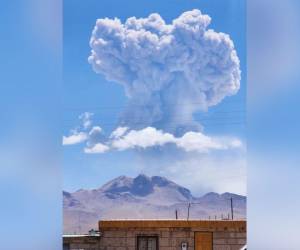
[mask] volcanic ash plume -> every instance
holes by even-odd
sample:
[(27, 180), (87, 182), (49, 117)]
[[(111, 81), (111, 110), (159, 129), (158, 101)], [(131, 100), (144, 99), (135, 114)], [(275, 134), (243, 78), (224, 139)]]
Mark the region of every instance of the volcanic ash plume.
[(134, 17), (128, 18), (124, 24), (118, 19), (98, 19), (90, 40), (91, 54), (88, 60), (95, 72), (102, 74), (109, 80), (123, 85), (129, 101), (121, 117), (120, 125), (132, 129), (139, 129), (149, 126), (155, 127), (176, 134), (181, 134), (187, 131), (200, 131), (202, 126), (193, 120), (193, 113), (197, 111), (205, 111), (211, 106), (218, 104), (227, 96), (234, 95), (240, 88), (240, 77), (239, 60), (232, 41), (227, 34), (219, 33), (207, 28), (210, 23), (211, 19), (208, 15), (204, 15), (198, 10), (193, 10), (184, 13), (167, 25), (159, 14), (152, 14), (146, 18), (138, 18)]

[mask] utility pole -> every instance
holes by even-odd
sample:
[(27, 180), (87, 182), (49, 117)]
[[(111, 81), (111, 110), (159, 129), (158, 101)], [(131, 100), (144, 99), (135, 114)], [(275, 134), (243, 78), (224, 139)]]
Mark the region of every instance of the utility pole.
[(189, 201), (188, 206), (188, 211), (187, 220), (189, 220), (190, 210), (191, 203)]
[(231, 219), (233, 220), (234, 217), (233, 212), (233, 201), (232, 197), (230, 198), (231, 204)]
[(80, 222), (81, 224), (80, 219), (80, 212), (78, 212), (78, 232), (80, 235), (81, 231), (81, 227)]
[(178, 212), (176, 208), (175, 213), (176, 221), (178, 218)]

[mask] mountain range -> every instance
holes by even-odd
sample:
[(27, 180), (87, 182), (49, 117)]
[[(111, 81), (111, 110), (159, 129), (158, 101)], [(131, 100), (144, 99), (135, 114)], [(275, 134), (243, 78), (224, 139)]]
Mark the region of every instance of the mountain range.
[(226, 219), (231, 218), (231, 212), (230, 199), (232, 198), (233, 202), (234, 214), (235, 219), (246, 219), (246, 197), (231, 193), (226, 193), (220, 194), (212, 192), (206, 194), (200, 197), (196, 197), (187, 189), (163, 177), (157, 176), (150, 177), (142, 174), (134, 178), (123, 176), (114, 179), (97, 189), (86, 190), (82, 189), (72, 193), (63, 191), (64, 233), (85, 233), (92, 228), (97, 228), (98, 221), (102, 219), (175, 219), (175, 212), (177, 209), (178, 219), (187, 219), (188, 213), (188, 204), (190, 204), (189, 218), (194, 219)]

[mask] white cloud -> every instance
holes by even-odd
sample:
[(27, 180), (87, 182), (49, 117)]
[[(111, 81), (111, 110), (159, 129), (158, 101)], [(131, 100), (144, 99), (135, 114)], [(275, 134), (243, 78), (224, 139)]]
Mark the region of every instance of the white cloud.
[(113, 131), (110, 136), (110, 138), (116, 138), (116, 139), (121, 137), (122, 136), (127, 132), (129, 128), (127, 127), (119, 127)]
[(181, 137), (176, 139), (176, 144), (178, 147), (183, 149), (188, 152), (193, 151), (201, 152), (203, 153), (213, 149), (225, 149), (227, 142), (222, 143), (217, 140), (203, 134), (199, 132), (187, 132)]
[(106, 140), (106, 139), (102, 132), (103, 131), (101, 127), (97, 126), (95, 126), (89, 131), (88, 135), (87, 146), (89, 148), (95, 147), (93, 146), (97, 144), (97, 143), (101, 143)]
[[(65, 145), (72, 145), (81, 143), (89, 139), (90, 135), (90, 132), (89, 134), (86, 132), (85, 131), (90, 128), (92, 124), (92, 122), (91, 118), (94, 114), (89, 112), (85, 112), (81, 114), (78, 117), (82, 124), (74, 129), (71, 130), (69, 136), (63, 136), (63, 140), (62, 144)], [(80, 131), (80, 130), (84, 130), (84, 131)]]
[(102, 133), (102, 128), (98, 126), (94, 126), (89, 132), (90, 133), (73, 131), (69, 137), (63, 136), (63, 145), (71, 145), (80, 143), (87, 141), (84, 153), (103, 153), (114, 149), (122, 151), (122, 150), (135, 149), (144, 149), (171, 144), (175, 145), (180, 149), (189, 152), (208, 153), (213, 150), (224, 150), (237, 148), (241, 148), (243, 145), (239, 139), (226, 137), (211, 137), (199, 132), (188, 132), (180, 137), (175, 137), (173, 134), (167, 133), (152, 127), (148, 127), (140, 130), (130, 130), (126, 127), (119, 127), (112, 132), (108, 139)]
[(75, 132), (75, 131), (69, 136), (63, 136), (63, 145), (72, 145), (81, 143), (87, 140), (88, 139), (88, 135), (84, 132)]
[(200, 132), (189, 132), (185, 133), (182, 137), (175, 137), (169, 133), (165, 133), (162, 131), (152, 127), (148, 127), (141, 130), (133, 130), (129, 131), (126, 135), (118, 137), (117, 139), (112, 139), (111, 144), (112, 148), (123, 150), (137, 148), (142, 148), (144, 149), (149, 147), (162, 146), (166, 144), (175, 144), (178, 148), (182, 149), (187, 152), (192, 152), (207, 153), (212, 150), (224, 150), (232, 148), (237, 148), (242, 147), (241, 141), (236, 138), (228, 138), (222, 137), (220, 138), (207, 136)]
[(109, 147), (106, 145), (101, 143), (97, 143), (91, 147), (88, 147), (84, 148), (84, 152), (88, 154), (94, 154), (103, 153), (109, 150)]
[(175, 138), (172, 134), (167, 133), (163, 133), (163, 132), (152, 127), (147, 127), (147, 128), (140, 130), (132, 130), (122, 137), (115, 140), (113, 140), (111, 144), (113, 148), (115, 148), (119, 150), (122, 150), (134, 148), (146, 148), (156, 146), (161, 146), (167, 143), (173, 142)]
[(91, 119), (94, 114), (90, 112), (86, 112), (82, 113), (79, 117), (79, 118), (82, 122), (82, 125), (84, 129), (87, 129), (91, 127), (92, 123), (92, 119)]
[(233, 138), (230, 144), (231, 147), (235, 148), (239, 148), (243, 146), (242, 142), (238, 139), (234, 138), (234, 140)]
[(72, 145), (81, 143), (85, 141), (87, 141), (87, 146), (91, 149), (94, 145), (103, 140), (104, 136), (102, 134), (102, 128), (98, 126), (95, 126), (88, 132), (83, 131), (79, 132), (79, 128), (74, 129), (70, 131), (70, 135), (68, 136), (63, 136), (63, 145)]
[(89, 135), (90, 136), (92, 137), (102, 133), (102, 128), (98, 126), (95, 126), (90, 130)]

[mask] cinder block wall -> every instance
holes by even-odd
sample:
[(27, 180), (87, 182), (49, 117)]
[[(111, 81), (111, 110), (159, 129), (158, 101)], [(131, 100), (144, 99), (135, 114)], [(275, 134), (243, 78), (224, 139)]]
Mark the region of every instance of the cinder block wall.
[(194, 233), (197, 231), (202, 231), (206, 232), (209, 231), (213, 233), (213, 250), (238, 250), (246, 244), (246, 234), (245, 230), (228, 229), (227, 231), (221, 230), (209, 230), (201, 228), (150, 228), (144, 229), (138, 228), (134, 228), (120, 229), (116, 228), (103, 231), (101, 237), (99, 249), (102, 250), (136, 250), (137, 236), (143, 235), (150, 236), (158, 236), (159, 246), (159, 250), (177, 250), (181, 249), (181, 242), (188, 242), (188, 249), (194, 249)]
[(229, 232), (221, 232), (215, 231), (217, 232), (213, 232), (213, 250), (240, 250), (246, 243), (246, 233), (245, 231)]
[(78, 237), (64, 238), (64, 243), (69, 244), (70, 250), (74, 249), (95, 250), (137, 250), (137, 236), (157, 236), (158, 240), (159, 250), (181, 250), (181, 242), (188, 242), (188, 250), (194, 250), (195, 244), (195, 232), (212, 232), (213, 238), (213, 250), (238, 250), (246, 244), (246, 221), (106, 221), (99, 222), (99, 227), (101, 235), (100, 237)]
[(80, 249), (89, 250), (98, 250), (100, 247), (100, 237), (96, 237), (90, 236), (92, 237), (86, 236), (79, 236), (77, 237), (63, 238), (63, 243), (64, 245), (68, 245), (68, 248), (65, 249), (76, 250)]

